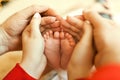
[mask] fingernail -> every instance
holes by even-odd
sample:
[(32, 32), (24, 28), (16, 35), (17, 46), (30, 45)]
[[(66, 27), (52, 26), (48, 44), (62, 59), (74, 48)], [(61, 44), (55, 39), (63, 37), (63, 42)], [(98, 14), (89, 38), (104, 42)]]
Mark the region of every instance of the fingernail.
[(40, 18), (40, 14), (39, 13), (35, 13), (33, 17), (36, 18)]

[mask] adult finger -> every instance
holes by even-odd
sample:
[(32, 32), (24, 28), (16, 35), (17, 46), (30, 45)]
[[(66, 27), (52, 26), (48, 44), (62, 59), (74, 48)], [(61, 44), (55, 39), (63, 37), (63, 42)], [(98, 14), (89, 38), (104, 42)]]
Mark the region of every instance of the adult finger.
[(41, 25), (47, 25), (55, 22), (56, 21), (56, 17), (48, 16), (46, 17), (42, 17), (41, 21)]
[(81, 43), (83, 41), (84, 43), (84, 41), (88, 42), (92, 41), (92, 25), (90, 23), (86, 22), (84, 22), (83, 31), (83, 35), (82, 36)]
[(31, 36), (34, 36), (32, 37), (36, 36), (40, 36), (40, 30), (39, 26), (41, 22), (41, 17), (39, 13), (35, 13), (31, 20), (30, 25)]
[(36, 5), (33, 5), (24, 9), (19, 12), (16, 12), (25, 19), (27, 19), (31, 17), (33, 15), (35, 14), (33, 13), (39, 12), (37, 13), (42, 13), (48, 10), (48, 7)]
[(84, 21), (85, 20), (83, 15), (77, 15), (73, 16), (76, 17), (76, 18)]
[(61, 22), (62, 28), (65, 27), (65, 28), (77, 33), (80, 31), (80, 30), (76, 28), (72, 25), (67, 22), (66, 20), (62, 20)]
[(83, 21), (74, 17), (68, 16), (67, 18), (67, 22), (75, 27), (75, 28), (80, 29), (81, 29), (81, 28), (83, 25)]
[(68, 29), (64, 27), (62, 27), (63, 31), (70, 33), (77, 41), (79, 41), (81, 36), (80, 34), (82, 34), (80, 32), (78, 33), (75, 32), (70, 30), (71, 29)]
[(59, 15), (57, 12), (54, 12), (56, 11), (50, 8), (45, 12), (41, 14), (44, 16), (53, 16), (57, 18), (57, 20), (61, 20), (63, 18), (60, 16)]

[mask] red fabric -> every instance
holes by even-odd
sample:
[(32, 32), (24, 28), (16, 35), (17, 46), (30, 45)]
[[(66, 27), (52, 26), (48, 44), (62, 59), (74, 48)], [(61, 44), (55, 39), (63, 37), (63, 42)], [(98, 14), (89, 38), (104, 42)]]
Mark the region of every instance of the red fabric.
[(120, 65), (115, 65), (111, 64), (113, 65), (109, 65), (101, 67), (98, 69), (97, 70), (90, 79), (86, 79), (80, 78), (82, 79), (75, 79), (78, 80), (120, 80)]
[(95, 72), (91, 79), (92, 80), (120, 80), (120, 65), (115, 65), (117, 64), (113, 65), (114, 64), (110, 65), (104, 66), (100, 68), (99, 68), (97, 72)]
[(29, 75), (21, 68), (19, 64), (16, 64), (16, 65), (7, 75), (3, 80), (37, 80), (35, 79)]
[(80, 79), (75, 79), (78, 80), (89, 80), (85, 78), (78, 78)]

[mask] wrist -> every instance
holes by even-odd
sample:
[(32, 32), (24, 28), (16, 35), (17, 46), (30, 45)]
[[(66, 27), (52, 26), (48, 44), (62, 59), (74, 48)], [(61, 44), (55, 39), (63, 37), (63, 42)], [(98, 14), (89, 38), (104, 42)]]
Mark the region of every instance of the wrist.
[(45, 59), (42, 55), (41, 60), (39, 56), (39, 60), (37, 61), (33, 59), (28, 58), (30, 59), (29, 60), (27, 59), (23, 59), (21, 63), (20, 64), (20, 65), (28, 74), (37, 79), (40, 78), (45, 68), (47, 63), (46, 58)]

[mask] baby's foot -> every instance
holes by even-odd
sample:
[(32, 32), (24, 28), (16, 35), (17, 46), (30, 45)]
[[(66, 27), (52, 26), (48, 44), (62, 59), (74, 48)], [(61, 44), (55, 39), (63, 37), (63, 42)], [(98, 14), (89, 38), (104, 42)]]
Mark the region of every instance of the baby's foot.
[(44, 34), (45, 44), (45, 54), (47, 57), (49, 63), (53, 68), (58, 69), (60, 66), (60, 45), (59, 32), (54, 32), (53, 34), (53, 31), (49, 31)]
[(61, 32), (60, 34), (61, 42), (61, 67), (64, 69), (66, 69), (67, 66), (70, 58), (72, 54), (75, 44), (75, 42), (72, 36), (68, 33)]

